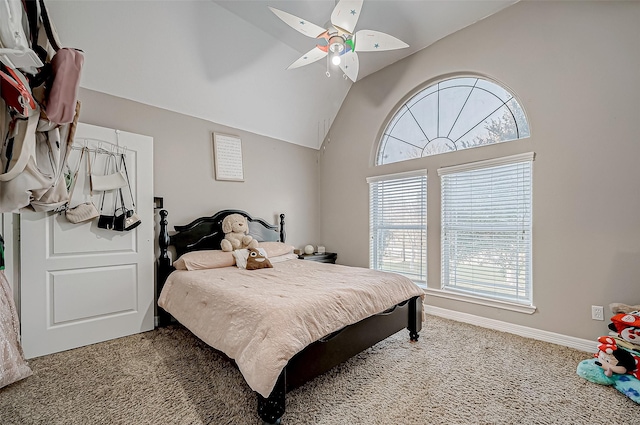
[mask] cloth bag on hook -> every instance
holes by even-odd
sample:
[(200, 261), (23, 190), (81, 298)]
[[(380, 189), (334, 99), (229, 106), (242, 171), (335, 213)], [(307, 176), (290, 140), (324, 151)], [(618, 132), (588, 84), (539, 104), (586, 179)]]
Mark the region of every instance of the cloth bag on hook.
[[(23, 18), (24, 14), (23, 7), (23, 2), (20, 0), (0, 0), (0, 46), (5, 48), (3, 55), (6, 63), (17, 68), (21, 69), (30, 74), (37, 74), (37, 68), (42, 67), (43, 63), (38, 56), (30, 47), (25, 28)], [(30, 0), (24, 3), (30, 3)]]
[[(75, 224), (83, 223), (97, 218), (100, 214), (92, 201), (88, 201), (79, 204), (74, 207), (67, 208), (65, 211), (65, 216), (68, 221)], [(80, 157), (78, 161), (78, 165), (74, 174), (71, 188), (69, 192), (69, 204), (72, 200), (74, 191), (78, 178), (78, 173), (81, 166), (86, 148), (83, 148)], [(87, 154), (87, 168), (89, 174), (90, 172), (90, 159)], [(90, 191), (90, 197), (94, 194)]]
[(62, 126), (57, 126), (49, 121), (40, 120), (36, 137), (36, 157), (38, 161), (40, 171), (54, 176), (54, 184), (46, 190), (32, 190), (32, 198), (30, 204), (30, 208), (36, 211), (61, 211), (67, 208), (71, 199), (64, 176), (64, 171), (68, 160), (75, 135), (81, 104), (77, 101), (76, 108), (76, 114), (72, 123)]
[[(62, 47), (56, 29), (50, 19), (47, 7), (43, 0), (38, 1), (40, 14), (35, 0), (27, 3), (27, 14), (30, 27), (35, 29), (31, 34), (33, 48), (38, 51), (45, 65), (34, 79), (34, 85), (44, 85), (46, 89), (38, 91), (45, 95), (41, 101), (45, 114), (50, 121), (59, 125), (73, 122), (84, 59), (84, 54), (80, 49)], [(45, 30), (46, 38), (41, 35), (41, 30)]]
[(36, 102), (31, 93), (27, 79), (20, 71), (7, 67), (3, 64), (0, 64), (0, 94), (5, 102), (7, 107), (11, 109), (13, 113), (22, 118), (27, 118), (36, 107)]
[(91, 188), (96, 191), (104, 191), (113, 190), (125, 187), (127, 183), (123, 169), (118, 170), (117, 162), (115, 159), (115, 154), (110, 152), (106, 162), (104, 175), (98, 175), (93, 172), (90, 174)]
[[(37, 106), (28, 119), (11, 119), (7, 113), (3, 114), (0, 127), (9, 129), (0, 154), (0, 212), (19, 212), (20, 209), (28, 207), (36, 211), (54, 211), (64, 207), (69, 198), (64, 178), (64, 171), (77, 123), (78, 113), (73, 123), (63, 127), (54, 126), (47, 120), (39, 120), (40, 112)], [(77, 110), (81, 107), (78, 103)]]
[(0, 41), (3, 47), (11, 49), (26, 51), (30, 48), (23, 25), (23, 6), (21, 0), (0, 0)]

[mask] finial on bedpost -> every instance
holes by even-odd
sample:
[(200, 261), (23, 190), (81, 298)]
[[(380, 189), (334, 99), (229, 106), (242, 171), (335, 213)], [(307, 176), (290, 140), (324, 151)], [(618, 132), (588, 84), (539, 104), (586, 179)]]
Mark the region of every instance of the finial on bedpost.
[(161, 263), (166, 261), (166, 265), (168, 265), (169, 259), (167, 250), (169, 245), (169, 238), (168, 231), (167, 227), (168, 223), (167, 219), (168, 213), (165, 209), (159, 211), (160, 217), (160, 229), (159, 236), (160, 258)]
[[(156, 278), (157, 278), (156, 289), (156, 302), (168, 276), (171, 272), (173, 268), (168, 253), (168, 247), (170, 243), (170, 240), (167, 227), (168, 227), (168, 223), (167, 219), (168, 213), (165, 209), (159, 211), (160, 217), (160, 227), (158, 243), (160, 250), (160, 255), (158, 259)], [(168, 313), (159, 307), (158, 310), (158, 322), (159, 326), (165, 326), (169, 324), (171, 319)]]
[(285, 226), (284, 228), (285, 224), (284, 217), (285, 219), (285, 214), (280, 214), (280, 240), (281, 242), (285, 242), (286, 237)]

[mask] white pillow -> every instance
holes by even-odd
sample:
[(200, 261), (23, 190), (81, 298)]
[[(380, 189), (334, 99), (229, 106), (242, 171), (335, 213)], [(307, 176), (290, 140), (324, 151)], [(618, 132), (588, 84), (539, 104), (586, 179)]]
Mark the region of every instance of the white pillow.
[(235, 264), (235, 260), (231, 252), (226, 252), (219, 250), (205, 250), (201, 251), (193, 251), (184, 254), (172, 264), (178, 270), (196, 270), (209, 269), (233, 266)]
[[(246, 249), (233, 250), (233, 255), (235, 259), (238, 268), (246, 269), (246, 265), (250, 250)], [(258, 247), (257, 250), (266, 258), (268, 258), (266, 251), (262, 248)]]

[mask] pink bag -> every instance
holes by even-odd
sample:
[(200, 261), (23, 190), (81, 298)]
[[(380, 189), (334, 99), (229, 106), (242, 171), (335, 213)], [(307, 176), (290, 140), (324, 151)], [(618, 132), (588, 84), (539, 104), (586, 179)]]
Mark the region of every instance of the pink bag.
[(82, 51), (74, 48), (61, 48), (56, 30), (49, 18), (48, 10), (43, 0), (40, 0), (41, 16), (43, 25), (48, 39), (51, 46), (56, 52), (51, 60), (53, 79), (46, 101), (45, 112), (49, 120), (56, 124), (66, 124), (72, 122), (74, 117), (78, 91), (80, 83), (81, 72), (84, 61), (84, 56)]
[(56, 53), (51, 61), (53, 72), (53, 82), (46, 103), (45, 111), (49, 120), (57, 124), (66, 124), (73, 121), (75, 114), (75, 109), (84, 58), (83, 53), (79, 50), (71, 48), (61, 48)]

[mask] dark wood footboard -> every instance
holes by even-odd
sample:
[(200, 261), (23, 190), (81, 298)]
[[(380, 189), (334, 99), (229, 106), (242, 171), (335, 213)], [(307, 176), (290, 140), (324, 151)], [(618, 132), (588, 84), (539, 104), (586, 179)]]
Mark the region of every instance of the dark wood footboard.
[(277, 384), (269, 398), (265, 398), (258, 394), (258, 414), (263, 421), (268, 424), (278, 424), (285, 410), (285, 399), (284, 394), (300, 386), (404, 328), (408, 329), (411, 342), (417, 341), (422, 328), (423, 306), (421, 297), (414, 297), (409, 300), (405, 301), (382, 313), (369, 317), (333, 333), (311, 344), (291, 359), (283, 371)]

